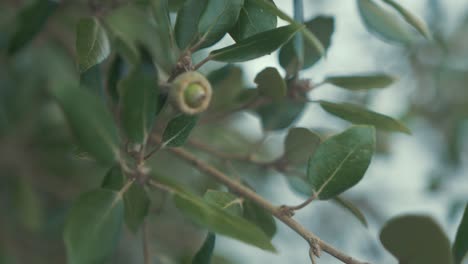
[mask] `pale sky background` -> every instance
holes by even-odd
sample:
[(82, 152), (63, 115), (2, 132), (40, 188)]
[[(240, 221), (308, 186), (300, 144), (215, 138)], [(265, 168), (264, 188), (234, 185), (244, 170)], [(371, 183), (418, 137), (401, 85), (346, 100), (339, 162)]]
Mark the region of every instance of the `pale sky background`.
[[(382, 223), (395, 216), (406, 213), (420, 213), (434, 217), (453, 240), (459, 220), (447, 223), (447, 203), (453, 197), (468, 199), (468, 177), (463, 177), (464, 182), (457, 181), (457, 185), (450, 186), (451, 191), (439, 195), (429, 194), (424, 191), (427, 185), (427, 176), (440, 165), (435, 154), (442, 141), (440, 136), (423, 123), (409, 124), (414, 136), (393, 133), (390, 150), (391, 155), (387, 157), (374, 158), (372, 164), (363, 180), (355, 187), (346, 193), (347, 197), (364, 201), (379, 209), (382, 217), (379, 223), (371, 221), (369, 229), (364, 228), (349, 214), (330, 203), (318, 202), (298, 212), (295, 217), (301, 223), (327, 241), (351, 255), (375, 263), (398, 263), (391, 255), (383, 250), (377, 237)], [(415, 84), (411, 77), (411, 72), (402, 47), (386, 43), (367, 32), (361, 20), (354, 0), (305, 0), (305, 21), (319, 14), (335, 16), (335, 33), (326, 59), (303, 73), (301, 77), (319, 81), (328, 74), (348, 74), (383, 71), (399, 77), (400, 81), (388, 88), (375, 93), (377, 99), (369, 106), (374, 110), (397, 118), (403, 113), (406, 102), (412, 95)], [(227, 238), (219, 237), (216, 249), (220, 254), (233, 257), (240, 263), (270, 264), (283, 263), (310, 263), (307, 244), (304, 240), (278, 221), (278, 232), (273, 241), (279, 252), (277, 255), (262, 251)], [(290, 190), (284, 177), (277, 175), (259, 191), (275, 204), (297, 204), (304, 200)], [(329, 127), (343, 130), (347, 125), (326, 114), (317, 106), (311, 106), (296, 126), (313, 127)], [(464, 13), (468, 11), (468, 1), (456, 0), (442, 0), (446, 8), (440, 22), (445, 30), (452, 30)], [(276, 53), (244, 64), (247, 73), (246, 81), (252, 82), (256, 74), (268, 66), (274, 66), (281, 70)], [(316, 99), (327, 99), (338, 101), (343, 97), (343, 90), (327, 85), (309, 95)], [(430, 0), (398, 0), (402, 5), (421, 18), (426, 19), (425, 7)], [(290, 14), (292, 13), (292, 0), (275, 0), (277, 5)], [(323, 264), (341, 263), (325, 253), (318, 263)], [(216, 48), (231, 42), (227, 37)], [(429, 138), (434, 144), (429, 146), (423, 138)], [(286, 24), (279, 19), (279, 25)]]

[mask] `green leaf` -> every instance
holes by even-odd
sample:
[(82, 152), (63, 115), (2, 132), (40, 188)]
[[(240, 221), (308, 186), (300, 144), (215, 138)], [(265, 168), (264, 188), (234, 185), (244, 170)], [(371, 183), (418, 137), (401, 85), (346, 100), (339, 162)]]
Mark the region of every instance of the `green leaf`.
[(257, 34), (242, 40), (237, 43), (224, 48), (212, 51), (210, 54), (212, 60), (232, 63), (237, 62), (241, 62), (250, 60), (269, 54), (277, 49), (291, 38), (300, 28), (294, 25), (280, 27)]
[(363, 177), (370, 163), (375, 147), (375, 129), (370, 126), (354, 126), (339, 134), (332, 136), (324, 141), (317, 149), (314, 155), (310, 160), (308, 165), (307, 174), (308, 179), (318, 199), (326, 200), (335, 197), (358, 183)]
[(285, 82), (279, 73), (276, 68), (271, 67), (267, 67), (259, 73), (257, 75), (253, 81), (258, 85), (257, 89), (259, 90), (259, 94), (270, 98), (274, 100), (280, 100), (286, 96), (286, 91), (287, 87)]
[(422, 34), (425, 38), (430, 39), (431, 39), (431, 34), (426, 24), (420, 19), (411, 13), (398, 3), (393, 0), (383, 0), (383, 1), (391, 6), (401, 14), (406, 21)]
[(412, 215), (406, 215), (394, 218), (386, 223), (382, 229), (380, 235), (380, 239), (384, 247), (398, 259), (400, 263), (423, 264), (431, 264), (452, 263), (452, 259), (449, 240), (439, 225), (431, 218), (426, 216)]
[(216, 206), (208, 204), (198, 197), (188, 193), (177, 193), (174, 199), (176, 205), (182, 212), (196, 223), (209, 229), (210, 231), (231, 237), (264, 250), (275, 251), (275, 249), (271, 243), (269, 237), (260, 229), (243, 218), (234, 215)]
[(51, 91), (54, 96), (62, 107), (71, 129), (81, 147), (86, 151), (93, 155), (97, 160), (103, 163), (111, 164), (118, 160), (119, 154), (119, 141), (117, 131), (111, 115), (97, 97), (86, 90), (71, 86), (65, 88), (61, 87), (57, 87)]
[(376, 88), (384, 88), (390, 85), (395, 82), (395, 78), (391, 76), (381, 73), (376, 73), (374, 74), (370, 74), (347, 76), (327, 76), (324, 81), (324, 83), (329, 83), (340, 87), (346, 89), (355, 91), (358, 90), (364, 90)]
[(235, 24), (237, 20), (244, 1), (242, 0), (188, 0), (178, 12), (175, 28), (175, 36), (179, 48), (184, 49), (194, 45), (199, 39), (203, 38), (203, 43), (200, 48), (211, 46), (220, 40)]
[(143, 187), (136, 183), (134, 183), (127, 191), (124, 195), (124, 216), (127, 227), (134, 233), (136, 233), (144, 221), (149, 212), (150, 202), (148, 196)]
[(211, 261), (215, 245), (216, 237), (217, 236), (213, 233), (209, 232), (202, 246), (199, 250), (194, 257), (192, 261), (192, 264), (211, 264)]
[(256, 225), (271, 239), (275, 235), (277, 230), (276, 225), (274, 218), (271, 214), (261, 207), (254, 203), (249, 200), (245, 200), (243, 204), (243, 217), (252, 223)]
[[(274, 4), (269, 1), (265, 0), (250, 0), (252, 1), (258, 5), (262, 7), (267, 11), (271, 13), (276, 15), (282, 19), (288, 22), (297, 27), (301, 27), (301, 25), (292, 18), (285, 13), (280, 9), (275, 6)], [(317, 37), (310, 31), (306, 28), (302, 27), (301, 32), (307, 41), (314, 47), (315, 47), (319, 54), (324, 55), (325, 53), (325, 49), (323, 45)]]
[(292, 124), (296, 120), (297, 120), (303, 111), (305, 104), (300, 102), (292, 101), (285, 99), (279, 102), (275, 102), (258, 107), (255, 111), (259, 114), (263, 128), (266, 130), (277, 130), (286, 128)]
[(307, 128), (303, 128), (297, 127), (289, 130), (288, 134), (285, 139), (284, 144), (284, 152), (283, 156), (289, 163), (294, 164), (301, 164), (306, 162), (312, 155), (320, 144), (322, 139), (316, 134)]
[(242, 215), (243, 207), (242, 209), (243, 200), (236, 196), (230, 193), (221, 191), (213, 190), (208, 190), (204, 195), (204, 200), (211, 205), (216, 206), (234, 215), (238, 216)]
[[(263, 7), (251, 0), (244, 0), (244, 4), (242, 8), (237, 22), (233, 28), (229, 32), (232, 38), (237, 42), (256, 34), (272, 29), (276, 28), (277, 24), (277, 19), (276, 15), (266, 11)], [(268, 0), (273, 4), (274, 4), (273, 0)]]
[(19, 12), (17, 19), (17, 27), (15, 31), (8, 44), (8, 54), (11, 55), (15, 53), (25, 46), (39, 33), (44, 26), (48, 19), (54, 12), (57, 8), (60, 2), (53, 0), (36, 0), (34, 3), (26, 7)]
[(368, 223), (364, 215), (359, 209), (358, 207), (357, 207), (349, 201), (339, 196), (336, 196), (333, 200), (334, 202), (343, 208), (348, 211), (354, 216), (355, 216), (357, 220), (359, 220), (360, 223), (366, 227), (368, 227)]
[[(314, 33), (322, 44), (323, 44), (325, 51), (331, 46), (331, 38), (334, 31), (334, 18), (327, 16), (319, 16), (305, 23), (307, 29)], [(299, 57), (294, 47), (293, 40), (289, 40), (280, 50), (279, 55), (279, 61), (281, 66), (290, 74), (292, 74), (298, 71), (299, 61)], [(312, 66), (319, 61), (322, 55), (312, 44), (305, 39), (302, 39), (303, 44), (302, 45), (303, 49), (302, 66), (300, 69), (306, 69)]]
[(183, 145), (186, 141), (189, 136), (191, 131), (195, 126), (197, 122), (198, 118), (197, 116), (181, 114), (170, 120), (167, 126), (164, 131), (162, 138), (162, 145), (166, 147), (178, 147)]
[(118, 242), (122, 225), (123, 215), (123, 204), (121, 199), (116, 192), (103, 189), (98, 189), (82, 194), (71, 208), (66, 221), (64, 232), (64, 238), (67, 255), (68, 263), (72, 264), (95, 263), (103, 263), (114, 251)]
[[(149, 212), (150, 201), (147, 194), (142, 186), (138, 185), (137, 183), (133, 183), (128, 190), (124, 193), (123, 197), (124, 205), (124, 216), (125, 222), (128, 228), (134, 233), (136, 233), (143, 222), (145, 218)], [(101, 188), (116, 191), (120, 191), (123, 187), (125, 182), (125, 178), (120, 167), (120, 165), (116, 165), (109, 170), (101, 184)]]
[(153, 66), (146, 70), (142, 65), (136, 68), (119, 84), (120, 86), (119, 90), (122, 92), (121, 99), (121, 117), (122, 127), (131, 141), (143, 144), (145, 144), (154, 122), (156, 115), (158, 100), (158, 80), (156, 71)]
[(275, 250), (269, 239), (262, 230), (243, 218), (232, 214), (219, 207), (206, 202), (202, 199), (188, 191), (173, 179), (159, 176), (152, 176), (159, 183), (166, 186), (172, 190), (174, 194), (174, 200), (176, 207), (180, 209), (186, 216), (190, 218), (196, 223), (207, 228), (210, 231), (231, 237), (257, 247), (274, 252)]
[(465, 207), (464, 213), (457, 231), (454, 244), (453, 245), (453, 254), (455, 262), (455, 264), (461, 264), (463, 260), (466, 256), (468, 252), (468, 203)]
[(116, 55), (112, 61), (111, 62), (108, 70), (107, 79), (107, 92), (113, 103), (118, 103), (120, 95), (119, 96), (118, 85), (119, 81), (121, 80), (124, 74), (125, 70), (125, 63), (124, 61), (120, 55)]
[(358, 6), (359, 11), (362, 19), (365, 25), (370, 32), (386, 40), (392, 41), (404, 44), (411, 44), (414, 40), (413, 33), (407, 24), (403, 23), (400, 19), (371, 0), (357, 0)]
[(311, 197), (313, 193), (313, 187), (305, 180), (297, 176), (289, 176), (289, 174), (287, 178), (289, 187), (295, 192), (300, 195), (303, 195), (307, 197)]
[(110, 53), (110, 44), (105, 30), (96, 18), (84, 18), (79, 21), (77, 26), (76, 43), (76, 50), (78, 59), (78, 63), (80, 72), (83, 72), (95, 65), (100, 63), (108, 57)]
[(349, 103), (335, 103), (324, 101), (320, 101), (320, 104), (323, 109), (329, 113), (348, 121), (357, 124), (362, 124), (373, 125), (380, 129), (389, 131), (402, 132), (407, 134), (411, 134), (411, 132), (405, 125), (398, 121), (390, 117), (369, 110), (357, 105)]

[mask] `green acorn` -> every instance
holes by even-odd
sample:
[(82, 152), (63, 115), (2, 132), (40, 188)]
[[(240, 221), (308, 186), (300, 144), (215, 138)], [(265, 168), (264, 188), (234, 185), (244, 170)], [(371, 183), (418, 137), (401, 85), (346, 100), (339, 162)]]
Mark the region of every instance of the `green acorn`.
[(204, 76), (197, 72), (192, 72), (183, 73), (174, 79), (170, 89), (169, 96), (172, 104), (182, 112), (186, 114), (192, 115), (200, 113), (206, 110), (210, 103), (212, 94), (212, 90), (211, 86), (209, 82)]

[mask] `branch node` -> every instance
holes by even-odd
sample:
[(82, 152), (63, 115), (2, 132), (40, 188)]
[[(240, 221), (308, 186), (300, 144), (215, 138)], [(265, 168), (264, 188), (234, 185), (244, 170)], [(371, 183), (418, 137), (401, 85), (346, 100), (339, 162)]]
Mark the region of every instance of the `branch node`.
[(290, 218), (294, 216), (295, 213), (293, 208), (290, 207), (285, 205), (281, 205), (279, 208), (279, 210), (282, 215)]

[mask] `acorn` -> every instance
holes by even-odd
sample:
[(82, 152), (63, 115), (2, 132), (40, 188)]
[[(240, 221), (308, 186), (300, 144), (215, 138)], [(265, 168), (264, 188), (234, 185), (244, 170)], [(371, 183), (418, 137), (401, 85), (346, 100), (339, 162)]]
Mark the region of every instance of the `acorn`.
[(192, 71), (183, 73), (176, 77), (172, 83), (169, 93), (170, 99), (173, 105), (183, 113), (190, 115), (198, 114), (206, 110), (210, 104), (212, 93), (212, 89), (210, 83), (204, 76), (197, 72)]

